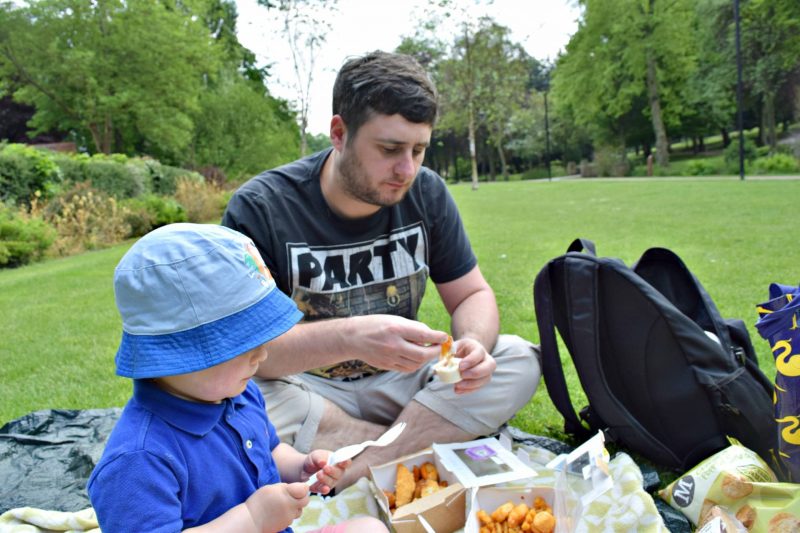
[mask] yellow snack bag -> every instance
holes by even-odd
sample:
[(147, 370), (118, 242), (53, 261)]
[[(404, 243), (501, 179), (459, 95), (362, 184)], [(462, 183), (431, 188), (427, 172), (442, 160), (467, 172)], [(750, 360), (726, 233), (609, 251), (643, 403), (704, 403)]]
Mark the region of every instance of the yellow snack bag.
[(750, 532), (767, 533), (800, 532), (800, 484), (780, 483), (766, 463), (754, 452), (733, 441), (732, 445), (705, 460), (658, 493), (662, 499), (681, 512), (695, 525), (701, 527), (712, 518), (712, 511), (717, 505), (735, 516)]

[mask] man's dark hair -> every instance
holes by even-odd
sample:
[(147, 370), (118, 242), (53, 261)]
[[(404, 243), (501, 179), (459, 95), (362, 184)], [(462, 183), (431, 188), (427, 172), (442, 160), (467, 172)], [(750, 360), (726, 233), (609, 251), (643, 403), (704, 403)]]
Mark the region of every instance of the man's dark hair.
[(341, 116), (348, 129), (348, 142), (353, 139), (359, 128), (375, 113), (388, 115), (399, 114), (409, 121), (415, 123), (434, 124), (437, 117), (438, 96), (434, 85), (421, 65), (412, 56), (375, 51), (364, 56), (348, 60), (339, 71), (333, 88), (333, 114)]

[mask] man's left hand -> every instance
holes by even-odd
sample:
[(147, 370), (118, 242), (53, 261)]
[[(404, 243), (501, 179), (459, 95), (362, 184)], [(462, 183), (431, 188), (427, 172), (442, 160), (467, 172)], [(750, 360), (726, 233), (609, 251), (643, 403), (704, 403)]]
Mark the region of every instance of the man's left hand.
[(472, 392), (480, 388), (490, 381), (496, 367), (496, 363), (493, 357), (489, 354), (481, 343), (471, 338), (463, 338), (454, 342), (454, 347), (456, 351), (456, 357), (459, 358), (459, 371), (463, 380), (455, 384), (454, 391), (458, 394), (464, 394)]

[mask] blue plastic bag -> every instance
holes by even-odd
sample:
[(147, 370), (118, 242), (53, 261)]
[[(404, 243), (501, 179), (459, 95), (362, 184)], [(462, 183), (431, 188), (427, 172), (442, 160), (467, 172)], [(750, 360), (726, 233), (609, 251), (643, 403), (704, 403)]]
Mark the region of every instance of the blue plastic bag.
[(775, 407), (775, 417), (778, 427), (780, 460), (785, 468), (789, 481), (796, 483), (800, 482), (800, 329), (798, 325), (800, 314), (800, 288), (773, 283), (769, 288), (770, 301), (757, 306), (759, 317), (756, 327), (760, 335), (769, 342), (775, 360), (776, 370), (774, 403)]

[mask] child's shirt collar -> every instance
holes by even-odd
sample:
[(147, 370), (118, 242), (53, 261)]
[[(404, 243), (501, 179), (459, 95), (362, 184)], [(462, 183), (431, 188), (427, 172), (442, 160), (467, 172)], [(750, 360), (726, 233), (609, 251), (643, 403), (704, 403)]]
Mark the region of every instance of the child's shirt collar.
[(194, 402), (177, 397), (161, 389), (151, 379), (134, 379), (133, 384), (133, 396), (140, 406), (149, 411), (167, 423), (187, 433), (199, 436), (203, 436), (210, 432), (219, 422), (221, 417), (230, 412), (235, 412), (236, 408), (246, 403), (241, 394), (227, 399), (218, 404)]

